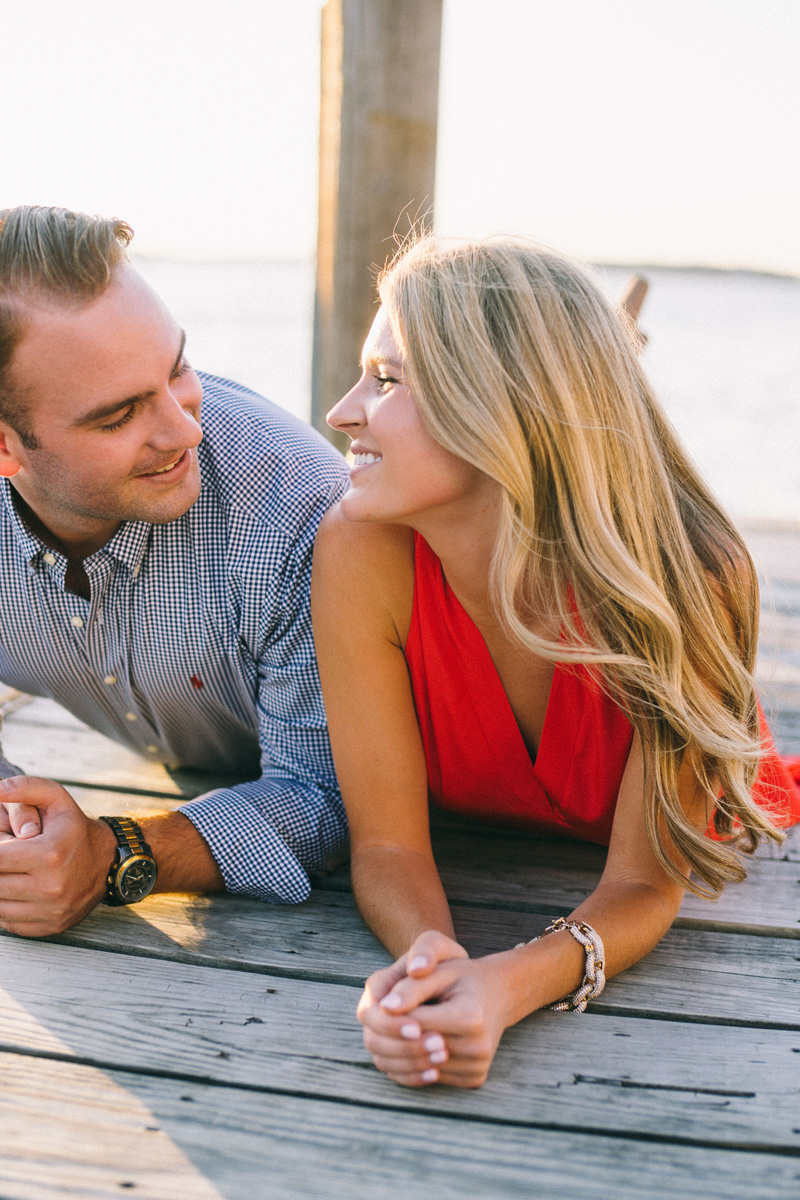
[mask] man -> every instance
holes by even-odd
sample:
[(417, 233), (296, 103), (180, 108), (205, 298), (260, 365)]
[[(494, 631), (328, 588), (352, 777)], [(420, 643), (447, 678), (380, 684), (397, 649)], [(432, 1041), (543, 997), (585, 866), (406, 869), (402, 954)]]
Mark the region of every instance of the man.
[(28, 937), (57, 933), (82, 919), (98, 902), (128, 903), (156, 890), (235, 891), (279, 902), (298, 902), (308, 895), (309, 876), (340, 856), (347, 829), (330, 754), (309, 617), (310, 559), (317, 525), (342, 490), (347, 469), (321, 437), (237, 384), (196, 374), (184, 355), (184, 335), (161, 302), (125, 258), (132, 231), (123, 223), (55, 209), (25, 207), (0, 212), (0, 679), (20, 690), (52, 697), (90, 725), (157, 761), (261, 776), (254, 782), (210, 793), (172, 812), (121, 822), (88, 819), (60, 784), (23, 776), (0, 781), (0, 926)]

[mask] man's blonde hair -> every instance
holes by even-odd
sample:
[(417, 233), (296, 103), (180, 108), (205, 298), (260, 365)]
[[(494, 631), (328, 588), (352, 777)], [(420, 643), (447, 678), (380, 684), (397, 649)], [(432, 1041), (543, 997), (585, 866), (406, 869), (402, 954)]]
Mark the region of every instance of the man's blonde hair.
[(0, 420), (11, 425), (30, 449), (37, 446), (24, 399), (12, 382), (10, 366), (14, 351), (25, 333), (25, 306), (38, 303), (52, 303), (79, 306), (99, 297), (110, 283), (115, 270), (124, 259), (134, 231), (124, 222), (116, 219), (98, 217), (54, 207), (21, 206), (0, 210)]
[[(752, 677), (759, 615), (758, 586), (753, 564), (740, 536), (698, 475), (638, 365), (635, 334), (584, 268), (524, 239), (499, 238), (458, 244), (430, 238), (412, 242), (381, 275), (378, 285), (422, 419), (436, 441), (498, 482), (502, 497), (501, 530), (493, 560), (491, 586), (495, 608), (508, 631), (520, 644), (553, 661), (589, 664), (600, 685), (626, 713), (641, 738), (645, 757), (645, 814), (650, 843), (664, 869), (682, 885), (686, 882), (667, 847), (675, 847), (706, 886), (688, 885), (700, 894), (714, 894), (746, 874), (735, 848), (752, 852), (763, 837), (783, 837), (750, 796), (760, 756), (758, 712)], [(678, 775), (685, 753), (690, 753), (722, 841), (709, 839), (686, 818), (678, 798)], [(532, 615), (554, 617), (562, 632), (557, 643), (532, 634), (528, 628)]]

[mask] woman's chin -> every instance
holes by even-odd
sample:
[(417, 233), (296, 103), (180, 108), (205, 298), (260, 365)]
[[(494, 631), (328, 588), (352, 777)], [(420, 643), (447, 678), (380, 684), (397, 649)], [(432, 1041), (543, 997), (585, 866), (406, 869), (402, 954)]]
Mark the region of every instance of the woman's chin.
[(373, 521), (383, 519), (372, 511), (372, 507), (362, 493), (351, 485), (340, 501), (340, 511), (347, 520), (357, 522)]

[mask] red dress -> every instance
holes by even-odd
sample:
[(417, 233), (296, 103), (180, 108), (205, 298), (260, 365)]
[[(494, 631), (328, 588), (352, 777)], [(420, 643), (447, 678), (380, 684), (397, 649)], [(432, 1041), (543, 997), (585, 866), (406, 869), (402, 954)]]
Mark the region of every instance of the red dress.
[[(617, 797), (634, 732), (626, 716), (593, 681), (586, 666), (555, 665), (544, 726), (535, 762), (531, 759), (484, 639), (447, 584), (440, 562), (423, 538), (415, 534), (415, 579), (412, 618), (405, 652), (426, 760), (430, 795), (439, 806), (478, 819), (565, 834), (608, 845)], [(753, 795), (786, 825), (800, 821), (800, 759), (782, 760), (777, 754), (762, 714), (764, 751)]]

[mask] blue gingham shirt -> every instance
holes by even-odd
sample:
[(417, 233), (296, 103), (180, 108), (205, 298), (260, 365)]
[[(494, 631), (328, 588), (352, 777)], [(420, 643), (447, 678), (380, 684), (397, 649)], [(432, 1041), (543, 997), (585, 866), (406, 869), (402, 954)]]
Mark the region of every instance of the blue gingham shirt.
[(260, 776), (257, 780), (210, 793), (181, 807), (208, 843), (229, 890), (279, 902), (299, 902), (309, 894), (309, 877), (339, 857), (346, 842), (346, 822), (332, 761), (314, 651), (309, 607), (312, 542), (323, 514), (342, 492), (347, 472), (342, 458), (316, 433), (244, 387), (203, 374), (203, 440), (198, 449), (202, 483), (198, 501), (178, 520), (162, 525), (126, 521), (104, 547), (83, 562), (91, 587), (90, 601), (64, 590), (66, 559), (34, 537), (17, 515), (9, 482), (3, 479), (0, 503), (0, 680), (24, 692), (53, 698), (93, 728), (155, 760), (200, 769)]

